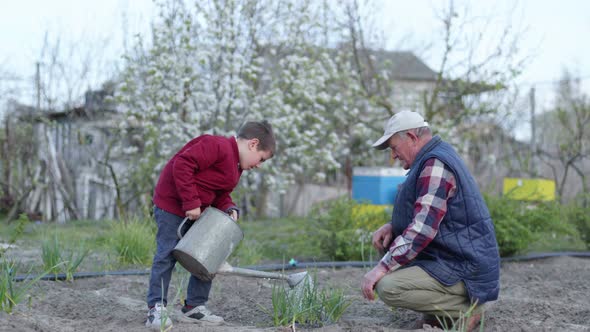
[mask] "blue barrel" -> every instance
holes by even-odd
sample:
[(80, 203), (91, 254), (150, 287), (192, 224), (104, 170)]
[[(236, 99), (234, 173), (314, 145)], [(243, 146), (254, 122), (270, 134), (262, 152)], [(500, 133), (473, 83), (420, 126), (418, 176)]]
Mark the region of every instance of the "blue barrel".
[(359, 202), (368, 203), (378, 205), (392, 205), (397, 193), (398, 185), (405, 181), (407, 171), (401, 168), (369, 167), (353, 167), (352, 192), (352, 198)]

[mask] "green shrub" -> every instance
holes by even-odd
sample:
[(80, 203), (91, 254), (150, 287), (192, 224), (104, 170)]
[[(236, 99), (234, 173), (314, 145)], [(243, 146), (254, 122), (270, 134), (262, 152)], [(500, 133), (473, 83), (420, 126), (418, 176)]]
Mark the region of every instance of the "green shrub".
[(360, 204), (349, 198), (342, 198), (331, 201), (322, 203), (313, 208), (311, 215), (314, 216), (314, 222), (315, 236), (322, 250), (330, 259), (338, 261), (359, 260), (372, 260), (376, 255), (374, 248), (372, 246), (372, 233), (389, 220), (389, 214), (385, 207), (381, 206), (371, 206), (364, 204)]
[(524, 208), (523, 218), (534, 234), (548, 233), (565, 234), (572, 234), (572, 224), (567, 221), (566, 213), (567, 211), (561, 203), (549, 201), (550, 202), (540, 202), (534, 205), (525, 205)]
[(533, 234), (527, 227), (519, 223), (517, 219), (513, 218), (493, 218), (496, 231), (496, 236), (499, 248), (500, 257), (505, 257), (514, 255), (526, 249), (533, 239)]
[(535, 203), (512, 200), (505, 197), (497, 197), (488, 195), (484, 195), (488, 207), (495, 227), (497, 241), (499, 246), (500, 256), (510, 256), (525, 251), (531, 243), (539, 239), (543, 233), (564, 234), (572, 234), (571, 224), (564, 222), (565, 216), (564, 210), (560, 204), (555, 202), (543, 202)]
[(580, 237), (586, 245), (586, 248), (590, 250), (590, 208), (585, 201), (578, 201), (580, 202), (575, 202), (569, 205), (567, 209), (567, 219), (575, 226)]
[(111, 233), (110, 245), (115, 249), (120, 263), (125, 264), (130, 264), (148, 266), (151, 264), (156, 247), (155, 240), (155, 234), (156, 230), (154, 224), (150, 219), (142, 220), (137, 218), (133, 218), (125, 222), (120, 221), (111, 223), (112, 235)]
[[(560, 204), (556, 202), (538, 202), (534, 203), (513, 200), (503, 197), (484, 195), (488, 207), (495, 227), (497, 239), (501, 257), (510, 256), (526, 251), (529, 246), (546, 234), (553, 236), (570, 236), (574, 233), (572, 224), (569, 220), (575, 222), (579, 232), (588, 238), (590, 226), (588, 209), (574, 208), (566, 209)], [(332, 260), (371, 260), (377, 257), (371, 242), (373, 232), (390, 219), (390, 212), (380, 206), (360, 204), (346, 197), (317, 205), (312, 212), (315, 232), (314, 236), (322, 251)]]

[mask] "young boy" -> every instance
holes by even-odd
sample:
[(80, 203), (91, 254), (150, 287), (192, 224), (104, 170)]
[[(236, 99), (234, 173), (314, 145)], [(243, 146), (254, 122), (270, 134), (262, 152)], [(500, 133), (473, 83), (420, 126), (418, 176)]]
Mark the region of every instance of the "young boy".
[[(229, 137), (202, 135), (188, 142), (167, 164), (161, 172), (154, 194), (154, 214), (158, 229), (156, 237), (157, 249), (153, 262), (147, 298), (149, 310), (146, 326), (160, 329), (162, 322), (167, 326), (171, 326), (172, 322), (166, 312), (167, 294), (172, 272), (176, 261), (172, 255), (172, 251), (178, 242), (176, 231), (179, 225), (185, 217), (194, 220), (198, 219), (204, 209), (210, 205), (226, 212), (236, 221), (239, 216), (239, 211), (229, 195), (238, 183), (242, 171), (258, 168), (264, 161), (273, 157), (276, 143), (271, 125), (266, 121), (260, 122), (248, 122), (239, 129), (236, 137)], [(212, 314), (205, 306), (211, 287), (211, 281), (205, 282), (191, 275), (187, 289), (187, 295), (182, 311), (184, 320), (214, 324), (223, 323), (223, 318)]]

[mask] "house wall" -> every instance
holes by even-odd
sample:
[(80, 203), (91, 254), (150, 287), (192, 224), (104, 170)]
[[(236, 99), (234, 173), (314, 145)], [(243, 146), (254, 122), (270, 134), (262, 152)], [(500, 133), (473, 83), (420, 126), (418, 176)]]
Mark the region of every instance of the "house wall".
[(424, 114), (424, 94), (433, 90), (435, 85), (434, 82), (422, 81), (410, 81), (396, 80), (393, 87), (392, 98), (393, 104), (401, 109), (412, 110)]

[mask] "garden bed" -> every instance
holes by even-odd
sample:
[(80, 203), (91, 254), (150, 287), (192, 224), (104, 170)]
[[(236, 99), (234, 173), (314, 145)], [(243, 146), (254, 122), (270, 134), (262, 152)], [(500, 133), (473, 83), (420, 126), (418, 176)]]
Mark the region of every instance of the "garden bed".
[[(485, 319), (485, 331), (590, 331), (590, 283), (590, 259), (567, 257), (557, 257), (530, 261), (503, 263), (501, 271), (501, 291), (499, 300), (489, 304)], [(148, 275), (132, 276), (112, 276), (78, 279), (72, 282), (40, 281), (30, 290), (31, 301), (22, 301), (11, 314), (0, 313), (0, 331), (146, 331), (144, 324), (146, 313), (145, 296), (148, 280)], [(227, 322), (220, 326), (203, 328), (198, 331), (289, 331), (289, 328), (274, 328), (268, 311), (272, 311), (271, 298), (272, 284), (269, 280), (229, 276), (220, 276), (215, 279), (208, 305), (213, 312), (224, 317)], [(331, 331), (402, 331), (410, 328), (419, 315), (407, 310), (389, 309), (380, 301), (370, 302), (363, 299), (359, 288), (360, 282), (365, 270), (360, 268), (344, 268), (340, 269), (320, 269), (310, 272), (316, 274), (320, 288), (332, 286), (343, 289), (348, 298), (352, 303), (338, 323), (313, 329), (297, 325), (296, 330)], [(195, 324), (184, 323), (175, 318), (173, 331), (197, 331)], [(178, 280), (176, 272), (171, 283), (170, 298), (175, 298)], [(179, 307), (175, 306), (172, 319)]]

